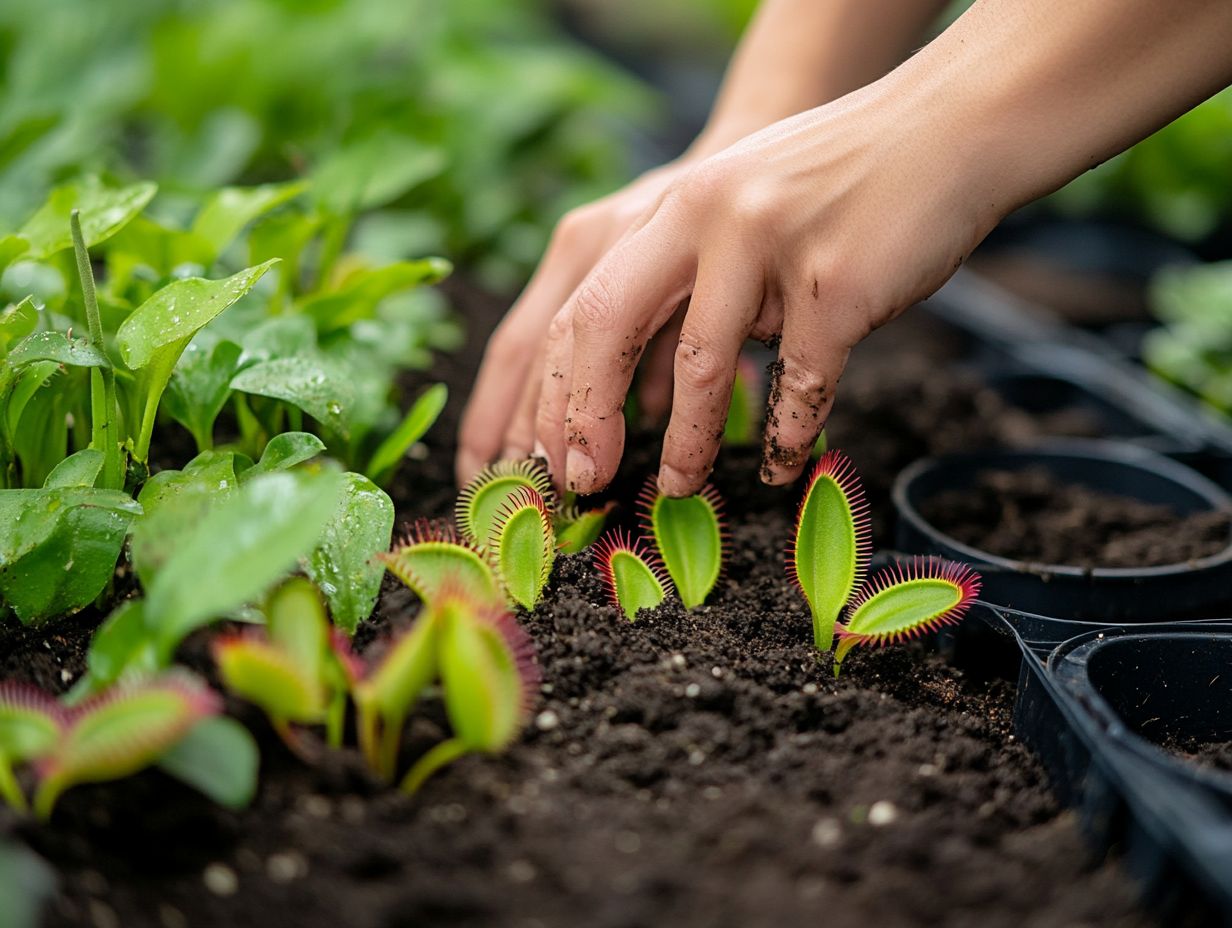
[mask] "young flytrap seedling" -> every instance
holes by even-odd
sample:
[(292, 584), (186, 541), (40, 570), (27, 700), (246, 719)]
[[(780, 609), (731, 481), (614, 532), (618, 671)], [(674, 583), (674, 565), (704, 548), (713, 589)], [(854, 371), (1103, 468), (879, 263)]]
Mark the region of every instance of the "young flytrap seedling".
[[(815, 646), (820, 650), (831, 650), (836, 632), (840, 639), (834, 655), (834, 672), (837, 677), (843, 657), (857, 644), (887, 644), (958, 622), (979, 594), (980, 578), (971, 568), (938, 558), (916, 558), (907, 566), (898, 565), (881, 572), (870, 581), (865, 579), (871, 554), (871, 534), (868, 509), (857, 473), (849, 459), (836, 449), (825, 452), (810, 476), (798, 515), (795, 535), (787, 551), (787, 570), (806, 597), (812, 614)], [(846, 623), (839, 623), (845, 609)]]
[(18, 764), (31, 764), (37, 781), (32, 806), (38, 818), (48, 819), (60, 795), (71, 786), (126, 777), (160, 761), (198, 725), (219, 711), (218, 697), (196, 678), (184, 672), (170, 672), (150, 680), (128, 682), (70, 708), (34, 687), (13, 683), (0, 684), (0, 794), (14, 808), (24, 811), (28, 805), (12, 769)]
[(687, 609), (702, 605), (712, 591), (722, 573), (728, 542), (722, 518), (722, 500), (714, 486), (708, 485), (700, 493), (690, 497), (670, 498), (661, 493), (652, 477), (639, 498), (643, 528), (654, 541), (654, 552), (646, 542), (619, 531), (608, 533), (595, 548), (595, 563), (600, 571), (612, 602), (633, 622), (639, 610), (656, 606), (675, 588)]

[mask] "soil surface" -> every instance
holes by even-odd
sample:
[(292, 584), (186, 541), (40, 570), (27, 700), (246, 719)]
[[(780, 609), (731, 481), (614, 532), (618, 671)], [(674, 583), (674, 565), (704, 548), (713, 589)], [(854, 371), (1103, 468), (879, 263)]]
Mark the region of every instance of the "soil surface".
[(1183, 738), (1172, 738), (1165, 741), (1162, 746), (1186, 760), (1202, 766), (1232, 773), (1232, 740), (1208, 741)]
[(983, 471), (969, 488), (943, 492), (921, 502), (920, 512), (932, 525), (960, 542), (999, 556), (1036, 563), (1069, 565), (1087, 568), (1134, 568), (1185, 563), (1218, 553), (1229, 545), (1229, 517), (1228, 513), (1208, 511), (1182, 516), (1170, 507), (1148, 503), (1060, 480), (1043, 468), (1018, 471)]
[[(47, 926), (265, 926), (487, 926), (539, 928), (831, 926), (1135, 926), (1151, 924), (1115, 863), (1092, 860), (1071, 817), (1052, 800), (1042, 769), (1011, 734), (1012, 684), (953, 667), (918, 646), (851, 653), (837, 682), (813, 651), (806, 603), (785, 580), (783, 553), (797, 496), (756, 483), (757, 453), (738, 449), (724, 455), (714, 480), (727, 497), (733, 544), (729, 567), (709, 605), (688, 613), (672, 601), (632, 625), (606, 603), (587, 554), (561, 560), (543, 604), (524, 621), (538, 647), (544, 690), (523, 739), (503, 756), (463, 758), (410, 799), (372, 780), (351, 750), (326, 755), (315, 767), (289, 756), (252, 710), (230, 705), (257, 734), (264, 750), (261, 789), (252, 809), (228, 813), (157, 772), (66, 792), (49, 828), (0, 812), (0, 833), (18, 834), (60, 871), (60, 889), (47, 914)], [(976, 381), (950, 370), (962, 349), (915, 317), (878, 334), (855, 354), (830, 425), (831, 444), (845, 448), (863, 472), (882, 542), (888, 537), (888, 487), (898, 469), (923, 453), (1029, 441), (1040, 433), (1028, 417), (1015, 417)], [(447, 513), (452, 506), (450, 440), (482, 340), (501, 305), (454, 288), (475, 334), (466, 354), (443, 360), (436, 373), (452, 386), (452, 401), (422, 466), (406, 469), (392, 493), (403, 516)], [(80, 671), (93, 616), (34, 631), (0, 628), (3, 673), (63, 690)], [(375, 617), (356, 637), (360, 650), (376, 648), (414, 619), (414, 597), (388, 580)], [(615, 493), (626, 502), (655, 465), (655, 443), (638, 437)], [(429, 706), (411, 723), (407, 759), (442, 737), (440, 708)], [(199, 666), (208, 634), (191, 637), (181, 656)]]

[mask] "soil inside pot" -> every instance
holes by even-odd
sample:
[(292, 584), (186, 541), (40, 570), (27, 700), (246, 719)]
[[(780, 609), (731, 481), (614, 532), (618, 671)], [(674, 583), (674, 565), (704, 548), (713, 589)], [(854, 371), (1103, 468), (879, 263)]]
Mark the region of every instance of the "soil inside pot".
[[(734, 544), (726, 575), (708, 606), (689, 612), (670, 602), (633, 625), (608, 606), (587, 554), (563, 560), (540, 607), (524, 621), (538, 647), (545, 685), (526, 737), (501, 757), (468, 757), (435, 778), (412, 800), (373, 781), (350, 751), (327, 755), (314, 767), (290, 758), (251, 709), (231, 705), (259, 735), (263, 749), (262, 787), (252, 809), (228, 813), (158, 773), (68, 791), (50, 828), (0, 812), (0, 832), (16, 832), (54, 865), (62, 877), (48, 926), (418, 926), (755, 928), (800, 923), (828, 925), (1134, 926), (1149, 924), (1115, 864), (1091, 860), (1071, 816), (1057, 808), (1041, 768), (1011, 733), (1013, 684), (951, 667), (919, 647), (852, 652), (837, 682), (813, 651), (807, 605), (785, 580), (783, 555), (797, 496), (756, 482), (756, 452), (725, 452), (714, 480), (727, 497)], [(1019, 440), (976, 410), (997, 398), (939, 361), (951, 349), (916, 318), (861, 346), (831, 422), (831, 442), (846, 449), (863, 470), (874, 512), (888, 513), (888, 486), (900, 467), (921, 454)], [(407, 467), (392, 492), (403, 516), (447, 514), (453, 502), (451, 439), (484, 337), (501, 305), (454, 288), (472, 324), (471, 347), (433, 372), (450, 382), (451, 402), (422, 467)], [(80, 670), (90, 619), (33, 631), (0, 628), (0, 652), (11, 675), (66, 687)], [(376, 648), (415, 617), (414, 597), (388, 580), (376, 614), (355, 639), (361, 651)], [(655, 438), (637, 434), (615, 492), (626, 504), (658, 461)], [(407, 758), (442, 737), (440, 707), (427, 706), (411, 726)], [(209, 633), (191, 638), (182, 657), (199, 665)], [(617, 517), (633, 523), (628, 504)]]
[(1185, 563), (1215, 554), (1228, 545), (1229, 514), (1212, 511), (1181, 515), (1169, 508), (1059, 480), (1043, 467), (1018, 471), (982, 471), (968, 489), (945, 491), (921, 502), (919, 511), (934, 527), (963, 543), (998, 556), (1036, 563), (1070, 565), (1086, 568), (1133, 568)]
[(1201, 766), (1232, 773), (1232, 740), (1205, 741), (1197, 739), (1172, 737), (1163, 741), (1162, 746), (1183, 759)]

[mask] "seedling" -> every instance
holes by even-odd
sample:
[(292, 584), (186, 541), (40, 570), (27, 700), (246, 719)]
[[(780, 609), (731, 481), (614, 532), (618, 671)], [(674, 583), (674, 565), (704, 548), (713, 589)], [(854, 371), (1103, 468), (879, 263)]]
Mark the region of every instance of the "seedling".
[(446, 583), (455, 584), (478, 598), (498, 601), (502, 595), (500, 582), (490, 563), (476, 545), (460, 540), (454, 529), (445, 523), (420, 520), (408, 534), (405, 541), (389, 552), (378, 556), (390, 572), (411, 589), (426, 603), (431, 603)]
[(636, 621), (640, 610), (654, 608), (661, 604), (672, 587), (671, 581), (662, 563), (642, 538), (634, 538), (618, 529), (604, 536), (595, 546), (593, 555), (613, 605), (620, 609), (630, 621)]
[(529, 638), (506, 611), (455, 594), (443, 596), (436, 610), (440, 673), (445, 707), (455, 735), (434, 747), (416, 761), (401, 783), (403, 791), (414, 793), (436, 770), (468, 753), (500, 753), (515, 739), (530, 714), (538, 688), (540, 677)]
[(788, 574), (804, 594), (810, 606), (816, 647), (824, 651), (832, 648), (835, 625), (844, 606), (866, 575), (871, 552), (871, 531), (867, 505), (859, 479), (850, 460), (840, 451), (830, 450), (823, 455), (811, 474), (797, 517), (796, 533), (787, 553)]
[(494, 518), (492, 529), (487, 541), (487, 549), (510, 598), (516, 603), (529, 610), (536, 605), (549, 578), (556, 557), (556, 538), (551, 516), (543, 498), (536, 490), (523, 486), (511, 493)]
[(594, 543), (602, 532), (609, 514), (616, 505), (612, 501), (602, 507), (584, 511), (579, 510), (575, 502), (562, 502), (554, 515), (554, 524), (558, 545), (558, 552), (564, 554), (575, 554), (587, 548)]
[(917, 557), (905, 564), (898, 564), (880, 572), (864, 585), (850, 605), (846, 623), (837, 626), (839, 641), (834, 658), (834, 672), (837, 677), (840, 663), (851, 648), (861, 644), (888, 644), (914, 637), (960, 621), (979, 594), (981, 579), (969, 566), (933, 557)]
[(652, 477), (642, 492), (640, 499), (644, 529), (654, 538), (657, 549), (687, 609), (702, 604), (713, 589), (721, 573), (727, 549), (727, 539), (722, 520), (722, 499), (712, 485), (705, 486), (700, 494), (682, 498), (670, 498), (661, 493)]
[(291, 724), (325, 724), (327, 743), (333, 747), (341, 746), (347, 693), (354, 663), (345, 637), (331, 628), (316, 587), (303, 578), (292, 578), (274, 593), (266, 606), (266, 628), (220, 637), (213, 646), (221, 680), (229, 690), (263, 709), (281, 738), (297, 753), (304, 752)]
[(537, 492), (549, 512), (556, 502), (550, 478), (543, 464), (536, 459), (500, 461), (483, 469), (460, 493), (456, 505), (456, 521), (463, 539), (477, 546), (487, 545), (496, 524), (497, 519), (503, 508), (520, 489), (527, 488)]
[[(788, 569), (809, 602), (813, 618), (815, 644), (819, 650), (830, 650), (836, 630), (840, 638), (834, 657), (834, 672), (837, 677), (843, 657), (857, 644), (889, 644), (959, 621), (978, 595), (981, 578), (967, 566), (931, 557), (892, 567), (865, 583), (871, 547), (867, 506), (853, 465), (840, 451), (827, 450), (812, 473), (800, 510), (795, 538), (787, 553)], [(837, 621), (846, 607), (846, 623)]]

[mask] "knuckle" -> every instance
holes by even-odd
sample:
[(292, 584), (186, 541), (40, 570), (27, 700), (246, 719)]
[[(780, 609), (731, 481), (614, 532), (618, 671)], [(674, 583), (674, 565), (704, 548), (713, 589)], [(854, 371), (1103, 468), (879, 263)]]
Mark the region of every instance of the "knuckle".
[(789, 396), (796, 402), (808, 406), (818, 406), (825, 400), (829, 384), (826, 376), (807, 365), (792, 362), (785, 358), (783, 369), (778, 385), (785, 395)]
[(558, 222), (553, 232), (550, 247), (555, 250), (567, 250), (580, 244), (593, 233), (597, 215), (597, 211), (594, 205), (589, 204), (569, 210)]
[(712, 390), (724, 385), (730, 377), (732, 372), (719, 354), (704, 344), (682, 338), (676, 348), (674, 360), (674, 370), (677, 381), (686, 386), (698, 390)]
[(604, 275), (592, 275), (578, 288), (573, 301), (573, 321), (574, 331), (605, 331), (615, 328), (618, 316), (618, 302), (611, 286)]
[(729, 209), (737, 223), (748, 225), (763, 225), (773, 223), (783, 215), (777, 194), (773, 186), (761, 179), (755, 179), (739, 184), (729, 200)]
[(549, 324), (547, 335), (549, 342), (556, 342), (566, 337), (572, 331), (572, 321), (570, 317), (567, 313), (562, 311), (555, 314)]

